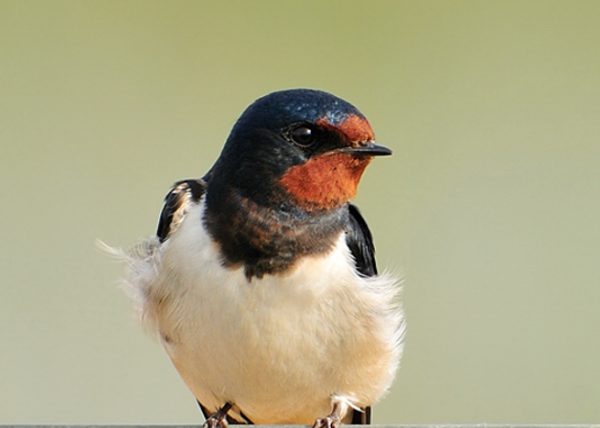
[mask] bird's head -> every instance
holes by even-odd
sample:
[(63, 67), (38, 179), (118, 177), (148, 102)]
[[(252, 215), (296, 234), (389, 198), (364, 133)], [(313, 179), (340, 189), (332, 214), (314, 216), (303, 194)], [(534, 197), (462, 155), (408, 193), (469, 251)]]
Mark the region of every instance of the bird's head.
[(261, 204), (279, 204), (285, 199), (291, 199), (296, 206), (306, 211), (324, 211), (341, 206), (354, 196), (361, 176), (372, 157), (391, 154), (390, 150), (375, 143), (374, 133), (367, 119), (351, 104), (326, 92), (304, 89), (296, 89), (275, 92), (258, 99), (245, 110), (235, 125), (217, 163), (211, 172), (211, 179), (225, 181), (244, 195)]

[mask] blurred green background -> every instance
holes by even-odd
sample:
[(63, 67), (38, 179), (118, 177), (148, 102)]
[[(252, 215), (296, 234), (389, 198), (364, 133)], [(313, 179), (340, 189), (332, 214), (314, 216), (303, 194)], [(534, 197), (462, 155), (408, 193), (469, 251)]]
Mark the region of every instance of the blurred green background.
[(253, 99), (274, 90), (296, 86), (326, 89), (356, 104), (374, 125), (379, 141), (394, 149), (394, 157), (374, 161), (364, 178), (356, 201), (374, 229), (380, 266), (405, 275), (404, 299), (409, 325), (405, 357), (393, 390), (374, 411), (377, 423), (502, 422), (600, 422), (600, 1), (418, 1), (366, 2), (0, 1), (0, 6), (0, 172), (2, 204), (2, 243), (0, 247), (0, 423), (199, 423), (201, 419), (193, 400), (158, 344), (139, 329), (128, 301), (116, 284), (121, 268), (94, 249), (96, 237), (124, 248), (154, 232), (164, 193), (175, 179), (200, 176), (212, 165), (235, 119)]

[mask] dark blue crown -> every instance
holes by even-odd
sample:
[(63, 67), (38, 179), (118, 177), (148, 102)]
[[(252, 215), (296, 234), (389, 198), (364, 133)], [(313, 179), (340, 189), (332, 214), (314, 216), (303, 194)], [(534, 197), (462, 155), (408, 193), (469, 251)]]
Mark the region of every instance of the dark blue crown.
[(277, 129), (299, 122), (314, 122), (322, 117), (335, 126), (351, 115), (363, 116), (358, 109), (349, 103), (327, 92), (309, 89), (290, 89), (271, 93), (258, 99), (247, 108), (238, 120), (234, 128), (233, 133), (248, 125), (255, 129), (258, 128)]

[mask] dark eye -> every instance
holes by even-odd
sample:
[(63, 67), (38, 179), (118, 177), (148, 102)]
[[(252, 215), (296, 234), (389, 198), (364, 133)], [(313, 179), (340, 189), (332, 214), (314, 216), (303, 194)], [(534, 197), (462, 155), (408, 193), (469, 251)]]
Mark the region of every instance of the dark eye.
[(311, 127), (304, 125), (293, 128), (290, 132), (289, 135), (294, 142), (299, 145), (305, 147), (312, 145), (315, 141), (316, 133)]

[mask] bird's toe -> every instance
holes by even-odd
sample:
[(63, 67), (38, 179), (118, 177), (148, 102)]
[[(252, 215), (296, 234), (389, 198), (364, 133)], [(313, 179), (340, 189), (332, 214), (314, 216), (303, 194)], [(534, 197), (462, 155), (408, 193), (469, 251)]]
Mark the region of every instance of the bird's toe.
[(320, 418), (316, 419), (312, 427), (313, 428), (339, 428), (340, 424), (340, 420), (339, 417), (333, 415), (329, 415), (329, 416), (322, 418)]
[(222, 417), (219, 415), (213, 415), (206, 419), (206, 420), (203, 425), (203, 428), (226, 428), (228, 427), (228, 423), (226, 417)]

